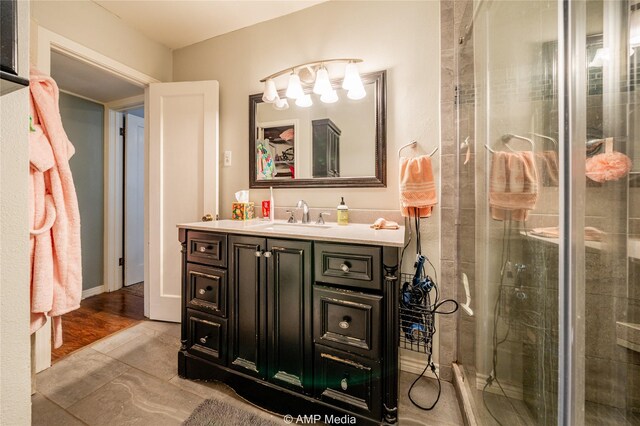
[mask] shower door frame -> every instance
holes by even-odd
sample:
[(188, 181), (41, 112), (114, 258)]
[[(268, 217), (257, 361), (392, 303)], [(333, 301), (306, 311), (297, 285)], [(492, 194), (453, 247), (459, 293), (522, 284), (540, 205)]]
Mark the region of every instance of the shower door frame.
[(586, 5), (584, 1), (561, 0), (558, 4), (559, 9), (558, 32), (559, 37), (558, 62), (561, 68), (559, 75), (559, 126), (561, 130), (559, 141), (560, 160), (559, 193), (560, 230), (559, 261), (559, 312), (558, 385), (558, 425), (584, 424), (585, 344), (585, 253), (584, 246), (585, 176), (585, 163), (584, 142), (586, 138), (586, 94), (584, 88), (586, 84), (585, 53), (586, 49)]

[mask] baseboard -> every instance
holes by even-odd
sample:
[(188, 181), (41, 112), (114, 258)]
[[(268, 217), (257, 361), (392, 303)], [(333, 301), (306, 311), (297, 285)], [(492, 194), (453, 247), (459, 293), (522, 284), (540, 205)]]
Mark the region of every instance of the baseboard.
[(97, 295), (105, 292), (105, 287), (104, 285), (101, 285), (85, 290), (82, 291), (82, 298), (83, 300), (89, 297)]
[[(399, 357), (400, 363), (400, 370), (418, 375), (422, 373), (425, 368), (427, 360), (426, 354), (414, 352), (403, 350), (401, 348)], [(427, 370), (424, 374), (425, 377), (436, 378), (431, 369), (427, 369)], [(439, 367), (436, 363), (436, 371), (439, 375)]]

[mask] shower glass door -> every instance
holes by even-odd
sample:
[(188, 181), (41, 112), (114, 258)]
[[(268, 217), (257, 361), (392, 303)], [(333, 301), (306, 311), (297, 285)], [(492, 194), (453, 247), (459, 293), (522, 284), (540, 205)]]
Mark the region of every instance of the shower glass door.
[(456, 1), (458, 45), (457, 53), (458, 173), (458, 254), (459, 300), (468, 302), (459, 314), (458, 357), (476, 418), (481, 425), (554, 424), (640, 424), (640, 107), (640, 0), (600, 1), (497, 1)]
[(585, 377), (575, 395), (584, 399), (584, 419), (586, 424), (640, 424), (640, 250), (640, 148), (639, 72), (640, 56), (640, 1), (611, 1), (593, 0), (587, 2), (583, 13), (586, 17), (582, 35), (585, 41), (584, 66), (586, 83), (583, 87), (584, 105), (578, 113), (586, 138), (586, 147), (579, 160), (584, 162), (586, 176), (583, 187), (584, 209), (581, 219), (584, 223), (584, 353), (576, 354), (576, 361), (584, 363)]
[[(554, 75), (558, 68), (558, 31), (559, 3), (555, 1), (483, 1), (467, 3), (462, 18), (457, 56), (458, 94), (458, 138), (461, 145), (458, 180), (460, 236), (458, 242), (460, 287), (458, 293), (463, 300), (468, 285), (472, 312), (462, 309), (459, 315), (458, 361), (462, 366), (476, 416), (481, 425), (556, 424), (558, 418), (559, 228), (559, 118), (558, 87)], [(469, 160), (465, 165), (467, 146), (470, 151)]]

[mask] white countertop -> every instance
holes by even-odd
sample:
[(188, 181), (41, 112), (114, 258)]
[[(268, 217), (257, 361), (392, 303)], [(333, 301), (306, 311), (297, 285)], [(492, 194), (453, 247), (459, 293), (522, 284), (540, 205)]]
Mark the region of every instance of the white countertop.
[(373, 230), (369, 224), (359, 224), (351, 223), (342, 227), (333, 222), (327, 222), (325, 226), (311, 224), (307, 225), (297, 224), (288, 224), (284, 221), (279, 220), (272, 222), (257, 219), (249, 221), (222, 220), (207, 222), (179, 223), (177, 227), (195, 230), (227, 232), (237, 234), (299, 239), (335, 242), (354, 243), (398, 247), (403, 247), (405, 242), (404, 237), (405, 233), (403, 225), (397, 230)]

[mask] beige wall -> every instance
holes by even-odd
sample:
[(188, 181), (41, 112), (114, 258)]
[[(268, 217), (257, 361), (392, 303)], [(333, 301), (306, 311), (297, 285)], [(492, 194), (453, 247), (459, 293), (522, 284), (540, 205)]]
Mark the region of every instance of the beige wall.
[(171, 50), (161, 44), (151, 40), (127, 25), (114, 15), (91, 1), (37, 1), (31, 1), (31, 17), (34, 23), (85, 46), (128, 66), (162, 81), (171, 81), (172, 75), (172, 57)]
[[(30, 385), (29, 290), (28, 206), (27, 202), (28, 184), (28, 89), (25, 88), (2, 97), (0, 101), (0, 425), (29, 425), (31, 420)], [(18, 5), (18, 54), (19, 75), (28, 76), (28, 49), (29, 3), (20, 1)]]
[[(388, 175), (387, 188), (373, 189), (340, 189), (332, 188), (275, 190), (275, 205), (293, 205), (302, 197), (313, 207), (335, 207), (343, 195), (350, 208), (398, 209), (397, 148), (415, 139), (419, 140), (423, 151), (429, 151), (439, 143), (439, 2), (381, 2), (329, 2), (286, 16), (246, 28), (174, 51), (174, 81), (213, 79), (220, 81), (220, 151), (233, 150), (233, 166), (220, 168), (220, 202), (222, 218), (230, 218), (230, 207), (235, 191), (248, 188), (248, 96), (262, 91), (261, 78), (289, 66), (322, 58), (355, 57), (365, 59), (359, 67), (361, 73), (386, 69), (388, 73), (387, 121), (388, 161)], [(268, 191), (255, 189), (250, 194), (253, 201), (268, 199)], [(287, 85), (285, 78), (276, 82), (279, 89)], [(440, 164), (436, 161), (436, 174)]]

